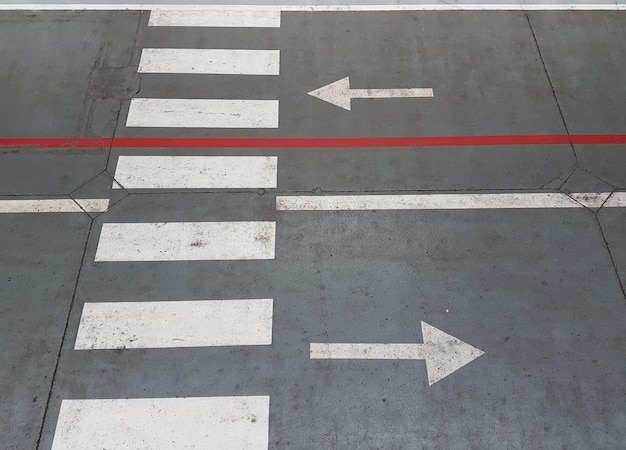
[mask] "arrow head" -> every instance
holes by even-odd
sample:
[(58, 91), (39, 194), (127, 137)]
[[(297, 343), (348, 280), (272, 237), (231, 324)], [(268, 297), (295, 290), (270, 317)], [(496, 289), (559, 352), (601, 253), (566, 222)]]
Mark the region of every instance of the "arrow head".
[(484, 354), (484, 352), (424, 322), (421, 322), (423, 339), (424, 346), (428, 347), (426, 362), (429, 385), (432, 385)]
[(349, 111), (351, 110), (350, 84), (348, 76), (344, 78), (315, 90), (308, 93), (310, 95)]

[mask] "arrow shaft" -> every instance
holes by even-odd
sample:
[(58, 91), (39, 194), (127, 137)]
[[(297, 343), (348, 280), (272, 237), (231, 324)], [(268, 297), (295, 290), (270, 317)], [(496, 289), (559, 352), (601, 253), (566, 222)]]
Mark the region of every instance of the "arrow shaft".
[(349, 89), (349, 96), (352, 98), (406, 98), (429, 97), (434, 97), (433, 88), (412, 88), (410, 89)]
[(422, 344), (394, 344), (344, 343), (310, 343), (310, 359), (365, 359), (388, 360), (417, 360), (426, 359), (431, 356), (428, 345)]
[(421, 322), (423, 343), (399, 344), (345, 343), (310, 343), (310, 359), (367, 360), (425, 360), (429, 386), (433, 384), (452, 373), (482, 355), (484, 352), (424, 322)]

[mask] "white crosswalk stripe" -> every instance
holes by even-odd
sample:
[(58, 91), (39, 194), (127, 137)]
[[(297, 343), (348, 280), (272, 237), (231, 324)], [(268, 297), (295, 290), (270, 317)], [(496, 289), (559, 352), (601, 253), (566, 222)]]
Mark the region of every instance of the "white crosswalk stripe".
[(275, 251), (275, 222), (250, 222), (172, 222), (150, 223), (107, 223), (103, 224), (95, 258), (95, 262), (152, 261), (250, 260), (274, 259)]
[(269, 417), (270, 396), (241, 396), (235, 397), (132, 398), (128, 399), (80, 399), (62, 400), (52, 450), (96, 450), (107, 449), (126, 450), (149, 449), (188, 449), (192, 450), (221, 449), (264, 450), (268, 449)]
[(136, 98), (131, 100), (126, 127), (163, 127), (186, 128), (278, 128), (278, 100), (228, 100)]
[(280, 59), (280, 50), (242, 50), (220, 49), (183, 49), (161, 48), (143, 48), (138, 70), (139, 73), (201, 74), (265, 75), (279, 75)]
[(149, 302), (116, 302), (86, 303), (83, 308), (75, 345), (75, 350), (94, 349), (121, 349), (229, 346), (270, 345), (272, 341), (272, 321), (273, 299), (252, 299), (248, 300), (157, 301)]
[(256, 10), (233, 9), (231, 10), (222, 8), (210, 10), (212, 9), (200, 10), (202, 9), (188, 10), (158, 9), (151, 10), (148, 26), (186, 27), (228, 27), (235, 28), (278, 28), (281, 24), (281, 13), (280, 9)]
[[(115, 179), (126, 189), (217, 189), (276, 188), (277, 182), (277, 157), (219, 156), (142, 156), (124, 155), (119, 157), (115, 173)], [(114, 184), (113, 188), (120, 188)]]

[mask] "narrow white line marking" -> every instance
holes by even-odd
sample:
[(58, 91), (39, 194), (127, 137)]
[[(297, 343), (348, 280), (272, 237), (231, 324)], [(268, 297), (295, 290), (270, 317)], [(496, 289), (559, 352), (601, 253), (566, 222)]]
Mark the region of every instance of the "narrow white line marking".
[(371, 98), (400, 98), (404, 97), (407, 98), (434, 97), (433, 88), (410, 88), (408, 89), (351, 89), (350, 94), (352, 98), (360, 98), (364, 99)]
[(611, 193), (609, 192), (600, 192), (598, 193), (570, 193), (569, 196), (584, 206), (588, 208), (600, 208), (605, 202)]
[(81, 208), (87, 212), (94, 212), (92, 213), (101, 212), (107, 212), (109, 205), (109, 199), (88, 199), (76, 198), (75, 201)]
[(167, 127), (190, 128), (278, 128), (279, 106), (279, 100), (224, 100), (202, 99), (170, 99), (136, 98), (131, 100), (126, 127)]
[(167, 223), (107, 223), (103, 224), (99, 242), (94, 261), (169, 261), (214, 260), (242, 260), (275, 259), (275, 222), (169, 222)]
[(138, 69), (140, 73), (200, 74), (266, 75), (279, 75), (280, 59), (280, 50), (240, 50), (218, 49), (186, 49), (144, 48), (142, 53)]
[[(217, 156), (120, 156), (118, 160), (115, 175), (115, 179), (127, 189), (208, 189), (231, 188), (235, 189), (254, 188), (277, 188), (277, 157)], [(113, 184), (113, 189), (119, 188)]]
[[(191, 11), (206, 16), (210, 17), (213, 12), (230, 12), (233, 18), (216, 20), (208, 21), (204, 24), (202, 18), (192, 19), (183, 18), (178, 22), (173, 19), (154, 19), (163, 23), (159, 26), (197, 26), (262, 27), (261, 22), (255, 19), (244, 21), (242, 17), (234, 18), (242, 12), (265, 12), (268, 18), (264, 22), (271, 23), (272, 29), (280, 26), (279, 19), (271, 18), (271, 13), (283, 11), (292, 12), (300, 12), (381, 11), (452, 11), (475, 10), (493, 10), (514, 11), (539, 10), (626, 10), (626, 3), (554, 3), (536, 4), (504, 3), (476, 4), (469, 3), (407, 4), (393, 4), (371, 5), (367, 4), (339, 5), (308, 5), (304, 4), (288, 5), (213, 5), (179, 4), (137, 3), (111, 3), (105, 4), (83, 3), (35, 3), (25, 4), (0, 4), (0, 10), (152, 10), (151, 19), (157, 10), (163, 16), (167, 12), (177, 11), (180, 16), (189, 15)], [(252, 25), (241, 25), (251, 21)]]
[(236, 397), (206, 397), (62, 400), (52, 450), (100, 450), (104, 448), (121, 450), (156, 449), (191, 449), (195, 450), (218, 449), (267, 450), (269, 434), (269, 396)]
[(626, 192), (614, 192), (603, 205), (605, 207), (626, 207)]
[(220, 8), (215, 8), (209, 7), (203, 10), (203, 6), (199, 5), (191, 12), (185, 9), (181, 10), (161, 9), (159, 5), (151, 12), (148, 25), (153, 26), (201, 27), (242, 27), (275, 28), (280, 27), (280, 23), (281, 17), (280, 10), (269, 8), (265, 10), (243, 9), (239, 9), (228, 6), (224, 6)]
[(272, 321), (273, 299), (253, 299), (251, 300), (221, 300), (85, 303), (81, 317), (74, 350), (97, 349), (122, 349), (226, 346), (270, 345), (272, 341)]
[(0, 200), (0, 213), (71, 213), (92, 212), (104, 212), (108, 209), (109, 199), (43, 199), (35, 200), (15, 199), (13, 200)]
[(276, 209), (285, 211), (292, 210), (312, 211), (321, 210), (428, 210), (451, 209), (489, 209), (552, 208), (575, 208), (583, 206), (566, 195), (559, 193), (500, 193), (498, 194), (429, 194), (407, 195), (354, 195), (332, 196), (278, 196)]

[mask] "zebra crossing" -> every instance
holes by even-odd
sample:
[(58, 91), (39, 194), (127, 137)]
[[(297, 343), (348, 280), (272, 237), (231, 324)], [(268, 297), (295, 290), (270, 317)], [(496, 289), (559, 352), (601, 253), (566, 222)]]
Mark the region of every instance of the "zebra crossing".
[[(132, 98), (126, 122), (126, 127), (144, 127), (250, 129), (274, 129), (279, 127), (279, 100), (199, 98)], [(167, 48), (143, 48), (137, 73), (222, 75), (276, 76), (280, 74), (280, 50), (213, 49)], [(254, 27), (267, 28), (280, 26), (280, 11), (152, 11), (148, 25), (172, 27), (190, 26), (197, 27)]]
[[(270, 396), (251, 396), (234, 397), (125, 398), (111, 399), (62, 399), (52, 450), (111, 448), (123, 449), (152, 448), (205, 448), (268, 449)], [(273, 324), (273, 299), (224, 299), (157, 301), (134, 301), (130, 298), (120, 302), (86, 302), (83, 306), (73, 351), (88, 351), (212, 347), (268, 346), (272, 344)], [(275, 259), (275, 222), (169, 222), (165, 223), (103, 223), (95, 257), (97, 265), (133, 261), (147, 262)], [(126, 433), (114, 433), (114, 429), (125, 429)], [(180, 423), (190, 424), (191, 431)]]
[[(222, 448), (259, 450), (268, 448), (270, 396), (250, 396), (232, 397), (127, 398), (111, 399), (64, 399), (61, 403), (52, 449)], [(74, 351), (88, 350), (242, 346), (267, 346), (272, 344), (273, 299), (222, 299), (137, 302), (129, 299), (124, 302), (85, 303), (81, 314)], [(103, 264), (133, 261), (156, 262), (180, 261), (271, 260), (275, 258), (276, 223), (271, 221), (103, 223), (94, 260)], [(141, 190), (222, 189), (274, 189), (277, 184), (277, 158), (272, 156), (146, 156), (120, 155), (115, 171), (113, 189)], [(279, 100), (132, 98), (126, 122), (126, 127), (211, 128), (278, 128)], [(280, 74), (280, 52), (276, 50), (186, 49), (143, 48), (138, 73), (271, 76)], [(148, 26), (237, 27), (280, 27), (280, 12), (244, 11), (166, 11), (151, 12)], [(113, 429), (125, 429), (125, 433), (112, 433)]]

